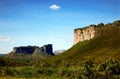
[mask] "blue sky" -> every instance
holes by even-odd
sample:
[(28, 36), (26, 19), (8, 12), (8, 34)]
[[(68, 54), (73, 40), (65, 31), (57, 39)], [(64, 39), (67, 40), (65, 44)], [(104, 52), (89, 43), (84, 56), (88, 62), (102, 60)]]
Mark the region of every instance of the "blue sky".
[(10, 52), (13, 48), (13, 47), (20, 46), (25, 46), (32, 45), (41, 46), (45, 44), (53, 44), (54, 50), (66, 49), (70, 48), (73, 44), (73, 30), (76, 28), (83, 27), (87, 26), (91, 24), (97, 24), (102, 22), (105, 23), (114, 22), (112, 21), (119, 20), (120, 18), (120, 9), (119, 11), (120, 5), (120, 0), (0, 0), (0, 53), (6, 53)]

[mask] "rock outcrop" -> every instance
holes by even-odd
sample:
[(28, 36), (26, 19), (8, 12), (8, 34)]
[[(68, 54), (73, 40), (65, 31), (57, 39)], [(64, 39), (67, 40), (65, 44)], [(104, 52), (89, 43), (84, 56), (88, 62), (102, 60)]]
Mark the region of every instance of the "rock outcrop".
[(116, 20), (118, 21), (114, 21), (113, 23), (108, 23), (104, 25), (103, 23), (99, 23), (98, 25), (91, 25), (87, 27), (82, 28), (78, 28), (74, 30), (74, 45), (78, 43), (79, 42), (86, 40), (89, 40), (93, 38), (98, 35), (99, 35), (99, 33), (98, 29), (99, 29), (105, 26), (118, 26), (120, 29), (120, 20)]
[(95, 36), (96, 26), (97, 25), (90, 25), (90, 26), (83, 28), (78, 28), (74, 30), (74, 44), (78, 44), (77, 43), (85, 40), (89, 40), (93, 38)]
[(28, 46), (14, 47), (13, 50), (14, 51), (12, 51), (4, 57), (6, 58), (17, 59), (41, 59), (45, 58), (49, 56), (53, 56), (54, 55), (53, 51), (52, 44), (47, 44), (49, 45), (45, 45), (41, 47), (37, 46)]
[(15, 47), (13, 48), (13, 52), (17, 54), (21, 53), (26, 54), (32, 54), (34, 51), (36, 47), (34, 46), (22, 46), (20, 47)]

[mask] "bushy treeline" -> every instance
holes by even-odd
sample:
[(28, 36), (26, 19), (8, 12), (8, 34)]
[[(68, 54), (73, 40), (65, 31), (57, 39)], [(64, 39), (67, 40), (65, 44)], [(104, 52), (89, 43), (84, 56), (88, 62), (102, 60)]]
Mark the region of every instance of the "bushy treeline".
[(54, 79), (52, 78), (57, 79), (120, 79), (120, 62), (113, 59), (109, 59), (102, 63), (97, 64), (92, 60), (88, 60), (81, 63), (81, 65), (77, 63), (75, 64), (77, 65), (73, 65), (70, 63), (66, 63), (69, 61), (63, 61), (62, 64), (63, 62), (62, 66), (58, 67), (54, 67), (54, 66), (44, 62), (45, 63), (41, 62), (37, 63), (30, 66), (13, 67), (7, 66), (3, 67), (5, 66), (0, 67), (0, 78), (4, 77), (8, 77), (9, 75), (9, 77), (24, 78), (35, 78), (50, 79)]

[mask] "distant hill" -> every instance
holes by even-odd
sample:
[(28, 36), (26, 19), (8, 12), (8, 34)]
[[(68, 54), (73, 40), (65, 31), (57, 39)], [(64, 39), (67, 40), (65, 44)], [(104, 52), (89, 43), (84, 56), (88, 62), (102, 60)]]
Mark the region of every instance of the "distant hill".
[(52, 44), (47, 44), (49, 45), (45, 45), (41, 47), (35, 46), (28, 46), (14, 47), (12, 51), (6, 55), (5, 54), (4, 58), (15, 59), (20, 59), (29, 60), (33, 59), (34, 60), (43, 59), (49, 56), (53, 56), (54, 55), (53, 51)]
[[(65, 61), (69, 60), (69, 61), (73, 62), (77, 62), (77, 61), (79, 62), (83, 60), (92, 59), (93, 59), (97, 62), (99, 62), (110, 58), (114, 58), (118, 60), (120, 60), (120, 22), (119, 20), (112, 23), (110, 23), (103, 25), (105, 24), (99, 25), (101, 24), (96, 25), (96, 30), (97, 30), (95, 34), (95, 37), (89, 40), (86, 40), (78, 43), (73, 46), (73, 47), (61, 54), (48, 59), (49, 62), (51, 63), (55, 62), (54, 63)], [(60, 63), (59, 64), (60, 66)]]

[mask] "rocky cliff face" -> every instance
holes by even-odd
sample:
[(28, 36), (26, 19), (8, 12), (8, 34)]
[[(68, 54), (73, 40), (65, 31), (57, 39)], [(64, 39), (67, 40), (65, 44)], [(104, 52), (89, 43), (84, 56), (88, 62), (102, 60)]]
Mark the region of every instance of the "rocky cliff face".
[(92, 39), (95, 35), (95, 33), (96, 29), (95, 31), (96, 26), (94, 25), (90, 25), (90, 26), (83, 28), (78, 28), (74, 30), (74, 44), (78, 44), (77, 43), (82, 41)]
[(47, 44), (49, 45), (45, 45), (41, 47), (35, 46), (28, 46), (14, 47), (13, 50), (14, 51), (12, 51), (4, 57), (7, 57), (5, 58), (19, 59), (42, 59), (49, 56), (53, 56), (54, 55), (53, 51), (52, 44)]
[(24, 47), (20, 46), (22, 47), (15, 47), (13, 48), (13, 52), (17, 54), (17, 53), (20, 54), (18, 53), (28, 54), (32, 54), (34, 51), (36, 47), (34, 46), (22, 46)]

